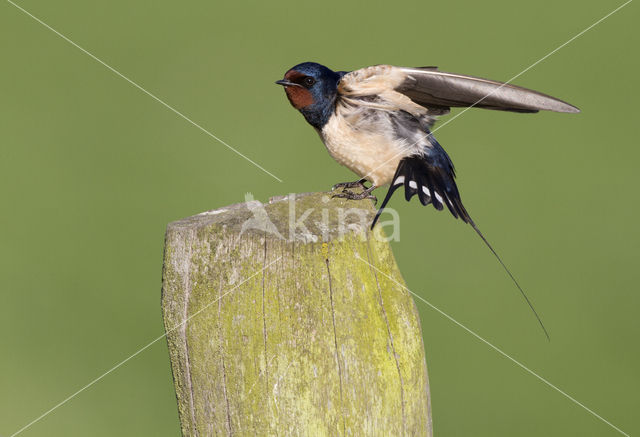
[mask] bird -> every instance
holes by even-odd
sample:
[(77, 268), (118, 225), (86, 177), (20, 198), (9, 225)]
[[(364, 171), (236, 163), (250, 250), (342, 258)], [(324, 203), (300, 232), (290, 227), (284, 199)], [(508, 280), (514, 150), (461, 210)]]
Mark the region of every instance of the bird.
[(536, 317), (548, 339), (549, 335), (531, 302), (514, 276), (472, 219), (463, 205), (458, 187), (455, 181), (456, 173), (452, 160), (432, 134), (432, 128), (438, 118), (449, 113), (453, 107), (470, 107), (522, 113), (535, 113), (541, 110), (578, 114), (579, 109), (571, 104), (545, 94), (508, 83), (471, 76), (441, 71), (436, 67), (402, 67), (390, 65), (374, 65), (351, 71), (335, 71), (316, 62), (303, 62), (289, 69), (276, 84), (283, 86), (288, 100), (317, 132), (332, 158), (355, 173), (360, 178), (354, 181), (335, 184), (332, 188), (333, 196), (352, 200), (371, 199), (378, 202), (372, 191), (388, 184), (388, 191), (371, 224), (372, 230), (396, 189), (404, 187), (405, 198), (408, 202), (416, 195), (422, 205), (432, 205), (437, 211), (447, 208), (454, 218), (460, 219), (472, 227), (494, 255), (517, 287)]

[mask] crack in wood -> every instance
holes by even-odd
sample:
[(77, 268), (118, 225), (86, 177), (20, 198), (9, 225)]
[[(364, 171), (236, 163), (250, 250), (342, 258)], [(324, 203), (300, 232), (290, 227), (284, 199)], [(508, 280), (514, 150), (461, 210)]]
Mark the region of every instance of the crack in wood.
[(191, 238), (194, 235), (192, 231), (187, 239), (188, 249), (186, 260), (187, 265), (185, 271), (185, 301), (183, 317), (183, 322), (181, 330), (184, 339), (185, 355), (185, 366), (186, 380), (189, 397), (189, 401), (191, 420), (191, 427), (193, 434), (197, 437), (198, 433), (195, 416), (195, 411), (193, 385), (191, 373), (189, 350), (189, 345), (187, 335), (187, 331), (190, 297), (192, 289), (191, 281), (190, 268), (193, 248), (192, 247), (193, 242)]
[(218, 319), (219, 341), (220, 341), (219, 348), (222, 369), (223, 383), (223, 392), (226, 404), (227, 428), (228, 434), (229, 436), (233, 435), (231, 419), (229, 398), (227, 391), (227, 382), (226, 367), (224, 358), (223, 337), (222, 323), (221, 322), (222, 319), (220, 315), (221, 314), (222, 298), (221, 294), (222, 290), (222, 284), (220, 284), (218, 295)]
[(330, 303), (334, 338), (335, 354), (339, 379), (340, 410), (342, 414), (343, 428), (343, 435), (346, 435), (346, 419), (344, 413), (343, 388), (342, 379), (342, 372), (341, 365), (339, 357), (339, 351), (337, 339), (337, 335), (335, 318), (335, 314), (333, 298), (333, 292), (331, 271), (330, 271), (328, 254), (325, 261), (328, 277)]
[(367, 238), (367, 259), (370, 269), (374, 276), (378, 292), (380, 305), (387, 329), (389, 339), (399, 378), (400, 386), (401, 406), (403, 430), (403, 435), (407, 434), (406, 425), (404, 389), (404, 383), (393, 339), (386, 311), (384, 305), (380, 286), (376, 271), (372, 267), (372, 259), (371, 253), (370, 242)]
[(266, 325), (265, 302), (265, 279), (267, 263), (267, 241), (266, 234), (265, 232), (264, 241), (264, 253), (262, 275), (262, 311), (263, 333), (264, 353), (265, 375), (265, 391), (268, 392), (269, 383), (268, 385), (269, 376), (267, 358), (267, 329)]

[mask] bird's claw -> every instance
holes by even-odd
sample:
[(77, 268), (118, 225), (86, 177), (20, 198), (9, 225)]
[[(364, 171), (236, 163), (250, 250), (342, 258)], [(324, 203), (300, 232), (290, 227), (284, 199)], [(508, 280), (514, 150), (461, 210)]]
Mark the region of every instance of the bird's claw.
[(350, 200), (358, 200), (369, 199), (373, 200), (374, 204), (378, 203), (377, 202), (377, 198), (366, 190), (360, 193), (355, 193), (351, 191), (347, 190), (343, 190), (342, 192), (332, 194), (331, 198), (344, 198)]
[(357, 180), (359, 181), (348, 182), (344, 182), (335, 184), (330, 191), (334, 191), (339, 188), (343, 188), (343, 190), (347, 188), (361, 188), (366, 191), (366, 187), (364, 184), (364, 180)]
[[(377, 198), (370, 193), (376, 188), (374, 184), (373, 186), (367, 188), (364, 183), (365, 183), (365, 179), (361, 179), (356, 181), (350, 182), (346, 182), (335, 184), (332, 188), (332, 192), (339, 188), (343, 188), (341, 192), (332, 194), (332, 198), (342, 198), (350, 200), (358, 200), (369, 199), (373, 200), (374, 204), (378, 203), (377, 202)], [(359, 188), (363, 190), (357, 194), (349, 189), (351, 188)]]

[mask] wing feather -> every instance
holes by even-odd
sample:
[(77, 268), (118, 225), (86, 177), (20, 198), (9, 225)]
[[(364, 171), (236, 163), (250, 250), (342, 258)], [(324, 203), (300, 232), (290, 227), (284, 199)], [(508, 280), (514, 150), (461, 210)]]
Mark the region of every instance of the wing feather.
[(476, 106), (481, 108), (519, 112), (536, 112), (540, 110), (574, 113), (580, 112), (578, 108), (563, 101), (542, 93), (514, 85), (472, 76), (450, 73), (439, 71), (432, 67), (426, 68), (412, 68), (396, 67), (405, 74), (405, 79), (394, 89), (407, 96), (417, 103), (428, 108), (433, 107), (439, 108)]

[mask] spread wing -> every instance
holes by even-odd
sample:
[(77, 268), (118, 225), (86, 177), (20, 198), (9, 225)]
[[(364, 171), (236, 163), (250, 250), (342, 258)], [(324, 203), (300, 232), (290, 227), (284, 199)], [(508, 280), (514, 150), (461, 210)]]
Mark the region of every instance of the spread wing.
[[(466, 107), (475, 106), (488, 109), (522, 112), (537, 112), (541, 110), (577, 113), (578, 108), (547, 95), (513, 85), (470, 76), (441, 72), (434, 67), (408, 68), (380, 65), (343, 74), (338, 84), (338, 99), (347, 107), (372, 109), (385, 112), (394, 135), (399, 139), (416, 138), (416, 132), (423, 133), (406, 148), (397, 167), (386, 196), (372, 223), (372, 229), (395, 190), (404, 187), (406, 201), (417, 195), (423, 205), (431, 204), (440, 211), (446, 206), (453, 216), (471, 225), (508, 274), (530, 307), (548, 338), (548, 334), (541, 320), (524, 291), (496, 252), (478, 228), (462, 204), (455, 180), (455, 171), (450, 158), (430, 132), (429, 127), (435, 120), (435, 116), (447, 113), (450, 107)], [(366, 112), (360, 111), (358, 115), (361, 119)]]
[[(345, 74), (339, 83), (338, 93), (348, 98), (367, 95), (384, 94), (400, 103), (399, 99), (393, 99), (394, 92), (427, 109), (428, 115), (442, 115), (447, 113), (451, 107), (468, 107), (472, 106), (487, 109), (521, 112), (537, 112), (541, 110), (574, 113), (580, 112), (578, 108), (563, 101), (542, 93), (506, 83), (465, 75), (443, 72), (434, 67), (407, 68), (387, 65), (368, 67)], [(407, 106), (399, 103), (400, 107)]]
[(405, 74), (405, 79), (394, 89), (421, 105), (427, 107), (464, 107), (473, 106), (488, 109), (521, 112), (537, 112), (541, 110), (574, 113), (580, 112), (578, 108), (563, 101), (542, 93), (506, 83), (470, 76), (439, 71), (434, 67), (412, 68), (397, 67)]

